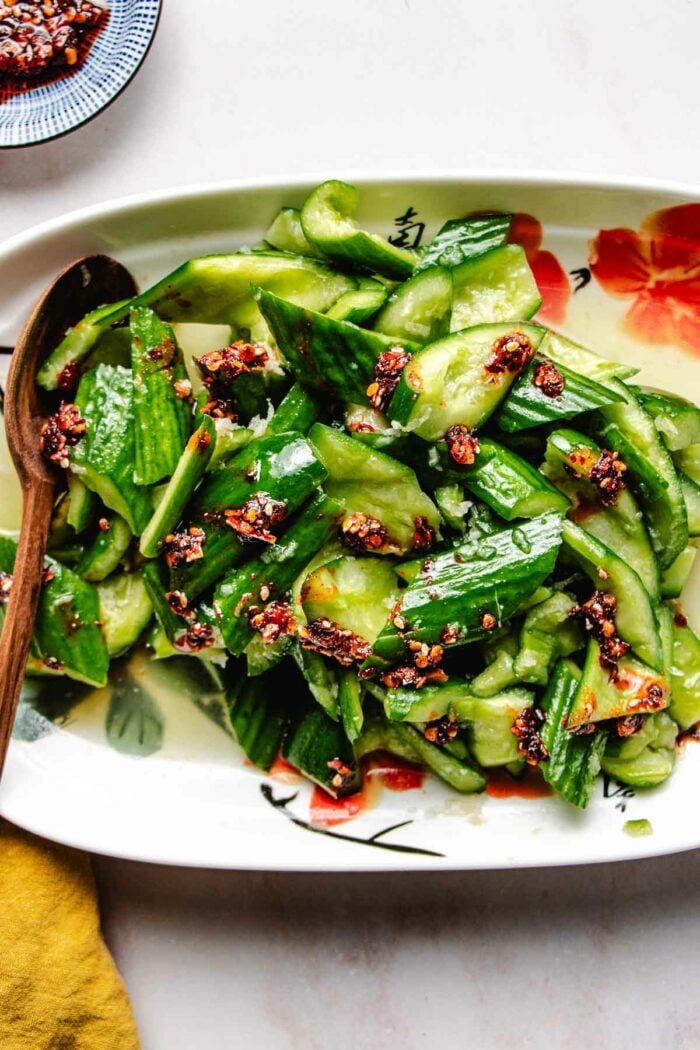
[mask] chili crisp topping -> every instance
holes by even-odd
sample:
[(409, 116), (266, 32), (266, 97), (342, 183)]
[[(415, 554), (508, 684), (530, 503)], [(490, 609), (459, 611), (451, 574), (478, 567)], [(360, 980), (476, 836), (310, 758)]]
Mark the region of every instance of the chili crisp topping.
[(365, 661), (371, 654), (371, 646), (363, 637), (341, 627), (336, 623), (326, 618), (319, 618), (306, 625), (302, 626), (299, 631), (299, 639), (303, 647), (336, 660), (343, 666), (349, 666), (356, 662)]
[(193, 526), (189, 528), (177, 531), (166, 536), (164, 541), (165, 559), (169, 567), (176, 568), (188, 563), (201, 559), (204, 555), (203, 547), (207, 536), (201, 528)]
[(623, 476), (627, 470), (626, 464), (620, 460), (618, 453), (603, 449), (598, 459), (591, 469), (589, 476), (591, 482), (599, 488), (601, 503), (605, 506), (611, 506), (615, 505), (620, 491), (625, 488)]
[(272, 644), (282, 635), (292, 636), (296, 634), (297, 628), (297, 623), (289, 603), (285, 601), (273, 601), (262, 610), (257, 607), (251, 607), (249, 611), (249, 625), (260, 634), (265, 644)]
[(459, 728), (457, 724), (451, 721), (447, 716), (443, 716), (442, 718), (429, 722), (424, 729), (424, 736), (426, 740), (439, 746), (443, 746), (451, 741), (457, 736)]
[(378, 552), (396, 551), (400, 550), (390, 541), (388, 531), (384, 525), (378, 520), (362, 513), (356, 512), (344, 519), (341, 526), (341, 534), (343, 543), (350, 548), (363, 552)]
[(471, 466), (480, 450), (479, 440), (476, 435), (470, 428), (463, 424), (455, 424), (447, 430), (445, 437), (452, 459), (460, 465)]
[(87, 426), (86, 420), (81, 417), (79, 408), (74, 404), (62, 401), (57, 412), (49, 417), (41, 427), (39, 445), (41, 452), (51, 462), (65, 469), (69, 466), (68, 450), (76, 445), (86, 432)]
[(534, 353), (534, 348), (530, 340), (524, 333), (517, 331), (501, 337), (494, 342), (492, 349), (492, 355), (485, 367), (486, 372), (495, 377), (506, 372), (519, 373), (530, 361)]
[(586, 631), (593, 635), (599, 646), (601, 666), (609, 672), (611, 680), (616, 680), (618, 675), (618, 660), (628, 652), (630, 646), (618, 636), (615, 620), (616, 608), (616, 600), (615, 595), (596, 590), (590, 598), (581, 605), (577, 605), (572, 608), (570, 615), (581, 620)]
[(542, 390), (545, 395), (551, 398), (561, 397), (564, 391), (566, 383), (565, 378), (552, 362), (544, 361), (537, 364), (532, 381), (535, 386)]
[(512, 731), (518, 739), (518, 750), (529, 765), (536, 765), (548, 757), (548, 752), (540, 736), (540, 730), (545, 721), (545, 714), (541, 709), (533, 706), (524, 707), (513, 723)]
[(287, 511), (287, 504), (283, 501), (275, 500), (267, 492), (258, 492), (243, 504), (242, 508), (226, 509), (223, 513), (226, 524), (245, 539), (258, 540), (271, 544), (276, 541), (276, 535), (270, 531), (270, 526), (280, 524), (285, 518)]
[(10, 3), (0, 1), (0, 76), (24, 78), (36, 77), (51, 67), (74, 67), (79, 62), (81, 37), (85, 32), (98, 26), (107, 13), (106, 6), (80, 0), (49, 0), (43, 3), (26, 0)]

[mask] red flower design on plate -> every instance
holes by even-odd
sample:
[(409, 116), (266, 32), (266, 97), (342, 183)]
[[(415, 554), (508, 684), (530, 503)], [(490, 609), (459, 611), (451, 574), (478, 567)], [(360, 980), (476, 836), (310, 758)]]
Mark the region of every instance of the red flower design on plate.
[(700, 203), (694, 203), (664, 209), (647, 217), (638, 231), (625, 228), (601, 230), (592, 244), (589, 262), (591, 271), (605, 292), (620, 298), (632, 298), (633, 302), (625, 317), (625, 327), (636, 338), (652, 344), (676, 343), (700, 353)]
[(571, 288), (567, 274), (553, 253), (541, 248), (543, 232), (541, 223), (534, 217), (525, 213), (515, 213), (509, 235), (509, 241), (523, 247), (543, 300), (540, 308), (535, 316), (535, 320), (546, 323), (558, 325), (564, 322), (568, 305), (571, 297)]

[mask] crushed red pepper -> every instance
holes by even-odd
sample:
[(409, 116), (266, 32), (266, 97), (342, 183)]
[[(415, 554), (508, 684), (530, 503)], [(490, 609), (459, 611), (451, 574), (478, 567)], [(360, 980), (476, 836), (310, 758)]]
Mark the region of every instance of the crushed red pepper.
[(591, 469), (589, 476), (590, 481), (598, 487), (602, 504), (607, 507), (614, 506), (616, 502), (620, 491), (625, 488), (623, 476), (627, 470), (626, 464), (620, 460), (618, 453), (603, 449), (598, 459)]
[(59, 660), (52, 656), (48, 655), (44, 656), (42, 661), (45, 666), (50, 670), (55, 671), (60, 671), (63, 666)]
[(78, 444), (87, 431), (87, 424), (85, 419), (81, 417), (79, 408), (74, 404), (62, 401), (56, 413), (48, 417), (42, 426), (40, 432), (39, 446), (42, 453), (49, 461), (65, 469), (69, 466), (68, 450)]
[(459, 639), (460, 631), (458, 626), (454, 624), (449, 624), (444, 627), (441, 636), (441, 642), (445, 645), (450, 645), (455, 643)]
[(212, 625), (195, 621), (189, 623), (187, 629), (184, 633), (173, 640), (173, 647), (184, 652), (198, 652), (213, 645), (215, 640), (214, 635), (214, 629)]
[(238, 421), (239, 417), (233, 403), (229, 398), (223, 397), (210, 397), (204, 404), (201, 410), (203, 414), (215, 419), (227, 419), (234, 423)]
[(79, 372), (77, 362), (69, 362), (60, 373), (57, 383), (57, 389), (64, 392), (72, 391), (77, 384)]
[(169, 567), (176, 568), (188, 563), (201, 559), (204, 555), (203, 547), (207, 536), (201, 528), (193, 526), (189, 528), (177, 531), (166, 536), (164, 541), (165, 559)]
[(446, 431), (445, 440), (452, 458), (458, 465), (473, 465), (480, 450), (479, 440), (471, 428), (463, 424), (455, 424)]
[(430, 550), (435, 542), (436, 534), (433, 528), (424, 516), (420, 516), (414, 519), (414, 524), (413, 545), (415, 550), (421, 552), (425, 552)]
[(581, 605), (575, 605), (571, 610), (569, 615), (582, 621), (586, 631), (593, 635), (599, 646), (601, 666), (609, 672), (611, 682), (618, 678), (618, 660), (628, 652), (630, 645), (618, 637), (615, 619), (617, 601), (614, 595), (596, 590), (590, 598)]
[(0, 3), (0, 77), (33, 78), (43, 73), (50, 67), (75, 67), (79, 60), (82, 34), (100, 25), (107, 13), (106, 6), (80, 0), (46, 0), (42, 2), (19, 1)]
[(326, 618), (319, 618), (306, 625), (302, 626), (299, 632), (299, 639), (303, 647), (336, 660), (343, 666), (349, 666), (356, 662), (360, 662), (368, 658), (371, 654), (371, 646), (363, 637), (349, 630), (344, 629), (338, 624)]
[(276, 642), (281, 635), (295, 636), (298, 624), (288, 601), (273, 601), (262, 610), (257, 607), (251, 607), (249, 611), (249, 625), (260, 634), (263, 642), (268, 645)]
[(178, 590), (174, 590), (165, 593), (165, 598), (172, 612), (176, 615), (188, 620), (196, 619), (196, 615), (189, 607), (187, 596), (184, 592)]
[(42, 586), (47, 586), (55, 577), (55, 572), (49, 567), (47, 566), (43, 569), (41, 582)]
[(523, 708), (510, 729), (518, 739), (518, 751), (525, 759), (527, 764), (536, 765), (548, 757), (548, 752), (540, 736), (540, 730), (545, 721), (545, 713), (539, 708), (531, 706)]
[(378, 358), (374, 368), (374, 380), (367, 388), (366, 393), (371, 405), (379, 411), (385, 410), (392, 398), (398, 384), (402, 372), (413, 356), (398, 344), (381, 353)]
[(331, 782), (331, 786), (337, 789), (349, 787), (353, 782), (355, 778), (355, 771), (340, 759), (336, 758), (327, 762), (327, 767), (334, 772)]
[(174, 391), (177, 397), (183, 400), (189, 399), (192, 395), (193, 388), (190, 380), (185, 378), (174, 380), (173, 387)]
[(5, 605), (8, 603), (13, 583), (13, 579), (12, 575), (5, 572), (0, 571), (0, 606)]
[(220, 383), (229, 384), (240, 375), (265, 368), (270, 358), (270, 349), (265, 344), (237, 341), (221, 349), (209, 351), (194, 359), (202, 375), (204, 385), (210, 389)]
[(616, 720), (615, 726), (618, 737), (625, 738), (637, 734), (642, 728), (644, 724), (646, 715), (639, 713), (635, 713)]
[(287, 511), (286, 502), (273, 499), (268, 493), (260, 491), (243, 504), (241, 508), (227, 509), (223, 512), (225, 523), (245, 539), (258, 540), (270, 544), (276, 542), (276, 535), (271, 532), (269, 526), (281, 523), (285, 518)]
[(381, 552), (393, 551), (398, 552), (399, 548), (391, 542), (387, 529), (379, 520), (359, 512), (356, 512), (344, 519), (341, 525), (341, 537), (344, 544), (352, 549), (364, 552)]
[(542, 393), (551, 398), (561, 397), (564, 391), (566, 384), (565, 378), (552, 362), (546, 361), (542, 361), (537, 366), (534, 373), (532, 381), (533, 385), (541, 389)]
[(529, 338), (523, 333), (517, 331), (501, 337), (494, 342), (491, 357), (485, 366), (485, 370), (492, 378), (506, 372), (519, 373), (530, 361), (534, 353), (534, 348)]
[(484, 630), (491, 631), (497, 626), (497, 621), (493, 614), (486, 610), (481, 617), (481, 625)]
[(100, 530), (104, 533), (108, 533), (110, 531), (111, 527), (109, 520), (103, 517), (98, 520), (98, 526)]
[(451, 721), (447, 716), (443, 716), (442, 718), (429, 722), (424, 729), (424, 738), (430, 742), (439, 746), (444, 746), (457, 736), (459, 729), (458, 724)]
[(414, 665), (402, 665), (382, 674), (381, 680), (386, 687), (392, 689), (404, 688), (419, 689), (429, 682), (444, 683), (449, 679), (447, 675), (441, 668), (423, 672)]
[(443, 647), (437, 644), (431, 645), (411, 639), (408, 643), (408, 649), (412, 656), (415, 666), (420, 670), (437, 667), (442, 660), (444, 653)]

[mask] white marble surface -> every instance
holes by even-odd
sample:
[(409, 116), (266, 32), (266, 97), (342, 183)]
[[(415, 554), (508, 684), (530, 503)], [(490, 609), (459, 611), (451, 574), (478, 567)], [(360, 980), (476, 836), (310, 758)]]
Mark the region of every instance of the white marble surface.
[[(132, 87), (97, 121), (60, 142), (0, 155), (0, 237), (75, 207), (140, 190), (244, 176), (442, 168), (575, 171), (700, 181), (700, 141), (697, 134), (697, 48), (700, 6), (692, 0), (640, 0), (635, 3), (491, 0), (479, 5), (458, 0), (258, 0), (253, 4), (223, 0), (164, 0), (163, 20), (152, 53)], [(312, 1050), (349, 1044), (361, 1050), (452, 1046), (485, 1049), (541, 1046), (619, 1050), (696, 1050), (700, 1037), (695, 1001), (700, 973), (700, 853), (636, 864), (531, 872), (405, 876), (294, 876), (189, 872), (100, 859), (97, 864), (107, 935), (131, 991), (146, 1050), (227, 1050), (253, 1042), (266, 1050)]]

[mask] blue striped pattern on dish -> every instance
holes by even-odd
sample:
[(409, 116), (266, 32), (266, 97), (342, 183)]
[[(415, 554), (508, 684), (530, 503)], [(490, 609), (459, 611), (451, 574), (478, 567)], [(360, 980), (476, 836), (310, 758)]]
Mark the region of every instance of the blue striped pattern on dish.
[(38, 85), (27, 91), (12, 95), (0, 104), (0, 148), (35, 144), (63, 134), (83, 124), (95, 116), (123, 90), (139, 68), (148, 50), (157, 26), (162, 0), (109, 0), (109, 17), (106, 25), (99, 34), (84, 62), (75, 72), (51, 83)]

